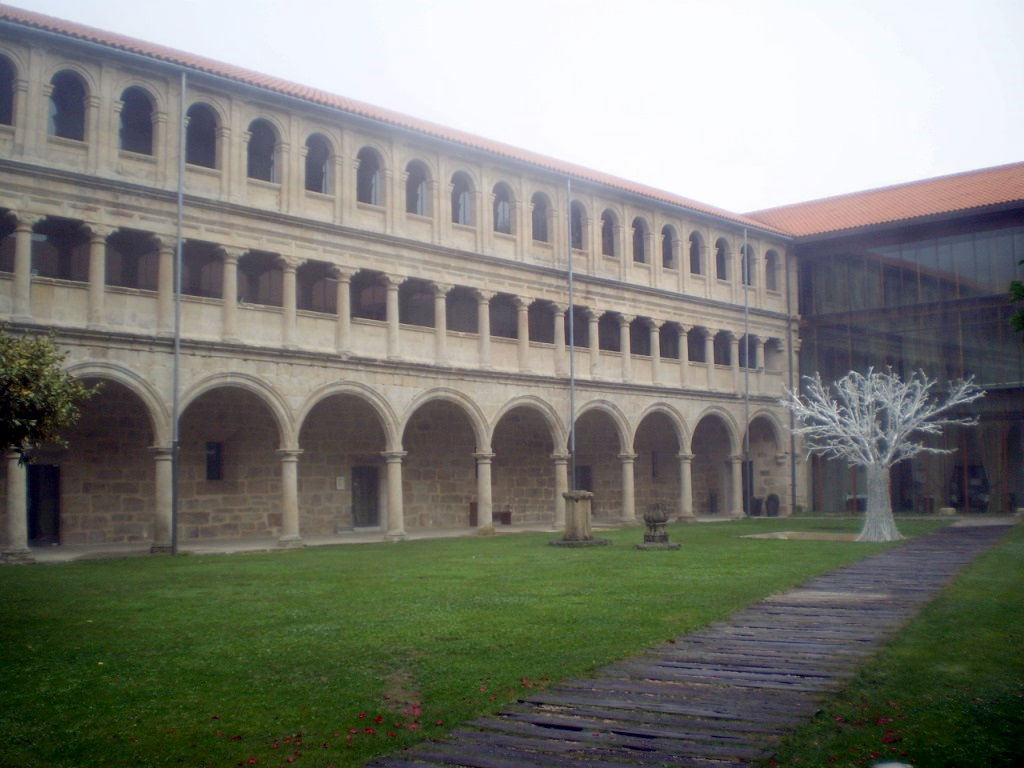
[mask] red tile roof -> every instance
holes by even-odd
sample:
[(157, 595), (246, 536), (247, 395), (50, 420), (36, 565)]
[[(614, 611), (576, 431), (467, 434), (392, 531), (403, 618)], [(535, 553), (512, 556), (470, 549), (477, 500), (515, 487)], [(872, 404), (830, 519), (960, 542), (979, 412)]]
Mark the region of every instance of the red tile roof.
[(950, 213), (1024, 201), (1024, 162), (1022, 162), (934, 178), (753, 212), (745, 215), (798, 237), (835, 232)]
[(10, 6), (0, 4), (0, 20), (93, 43), (209, 74), (401, 128), (571, 177), (723, 219), (764, 231), (773, 231), (773, 226), (716, 207), (623, 179), (410, 116), (210, 59), (87, 26)]

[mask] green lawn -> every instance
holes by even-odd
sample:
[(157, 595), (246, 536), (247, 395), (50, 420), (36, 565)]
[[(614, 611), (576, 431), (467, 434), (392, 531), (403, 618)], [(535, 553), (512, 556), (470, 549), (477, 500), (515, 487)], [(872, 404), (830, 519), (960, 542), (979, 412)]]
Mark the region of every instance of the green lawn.
[[(258, 765), (343, 766), (443, 733), (460, 722), (514, 700), (516, 690), (578, 675), (724, 616), (754, 600), (881, 549), (884, 545), (837, 542), (740, 539), (740, 534), (781, 529), (857, 530), (859, 520), (757, 520), (670, 527), (681, 551), (636, 552), (642, 529), (614, 531), (612, 547), (570, 550), (546, 546), (553, 533), (408, 542), (225, 556), (159, 557), (0, 568), (0, 692), (0, 764), (7, 766), (213, 766)], [(904, 534), (920, 534), (942, 524), (928, 521), (902, 521)]]
[(866, 766), (888, 757), (923, 768), (1017, 768), (1024, 765), (1024, 526), (1017, 525), (998, 547), (971, 565), (940, 598), (928, 606), (870, 665), (864, 668), (848, 688), (828, 704), (816, 719), (793, 734), (765, 766)]

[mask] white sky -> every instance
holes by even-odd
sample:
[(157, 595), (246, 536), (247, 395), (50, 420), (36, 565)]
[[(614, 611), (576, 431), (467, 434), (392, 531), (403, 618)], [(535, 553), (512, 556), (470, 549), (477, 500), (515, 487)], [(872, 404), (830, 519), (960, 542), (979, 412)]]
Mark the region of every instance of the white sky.
[(15, 5), (203, 55), (396, 110), (620, 176), (738, 212), (976, 168), (1024, 160), (1024, 3), (1020, 0), (514, 0), (173, 0), (12, 0)]

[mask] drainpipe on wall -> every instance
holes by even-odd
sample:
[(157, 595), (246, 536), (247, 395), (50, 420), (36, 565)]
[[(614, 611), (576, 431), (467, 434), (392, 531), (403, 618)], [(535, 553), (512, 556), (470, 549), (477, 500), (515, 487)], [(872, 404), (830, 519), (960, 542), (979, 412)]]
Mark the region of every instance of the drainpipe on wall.
[[(750, 353), (749, 322), (749, 290), (752, 279), (751, 269), (752, 265), (748, 257), (748, 230), (744, 226), (743, 233), (743, 247), (741, 251), (741, 278), (743, 278), (744, 308), (744, 336), (743, 340), (744, 348), (744, 428), (742, 449), (743, 459), (740, 470), (745, 476), (747, 465), (750, 461), (749, 430), (750, 393), (749, 389), (750, 379), (749, 373)], [(753, 479), (752, 475), (746, 484), (745, 514), (749, 517), (752, 511)]]
[(568, 340), (569, 360), (569, 451), (570, 457), (568, 486), (570, 490), (575, 490), (576, 453), (575, 448), (575, 348), (574, 319), (574, 280), (572, 244), (571, 185), (571, 178), (567, 178), (567, 234), (568, 300), (569, 336)]

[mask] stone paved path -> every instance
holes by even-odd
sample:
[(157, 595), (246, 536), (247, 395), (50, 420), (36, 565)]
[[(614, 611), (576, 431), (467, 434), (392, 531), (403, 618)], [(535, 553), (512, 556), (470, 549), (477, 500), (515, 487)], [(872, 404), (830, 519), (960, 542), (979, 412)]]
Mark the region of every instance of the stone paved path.
[(423, 743), (407, 751), (368, 763), (377, 768), (425, 768), (429, 766), (467, 766), (475, 768), (635, 768), (639, 766), (688, 766), (714, 768), (745, 765), (768, 752), (784, 733), (813, 716), (823, 698), (849, 680), (858, 666), (894, 635), (974, 557), (990, 547), (1008, 526), (949, 527), (813, 579), (788, 592), (762, 600), (720, 622), (604, 668), (591, 679), (565, 681), (524, 698), (499, 714), (474, 721), (452, 732), (445, 741)]

